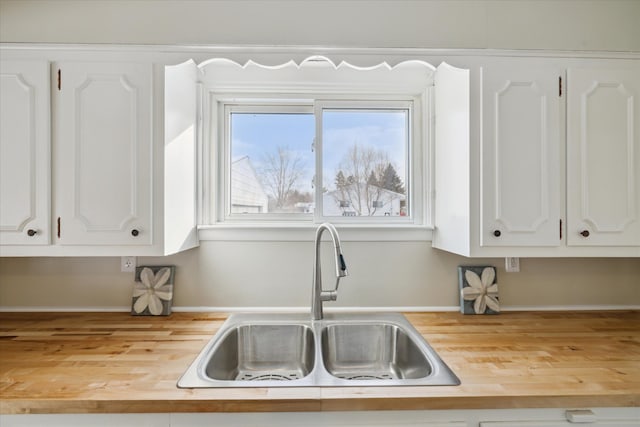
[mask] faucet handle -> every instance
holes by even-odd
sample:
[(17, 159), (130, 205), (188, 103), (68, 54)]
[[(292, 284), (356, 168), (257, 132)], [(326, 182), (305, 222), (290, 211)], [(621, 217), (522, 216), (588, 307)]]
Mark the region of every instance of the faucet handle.
[(336, 289), (332, 291), (322, 291), (320, 295), (321, 302), (322, 301), (336, 301), (337, 299), (337, 286), (336, 284)]

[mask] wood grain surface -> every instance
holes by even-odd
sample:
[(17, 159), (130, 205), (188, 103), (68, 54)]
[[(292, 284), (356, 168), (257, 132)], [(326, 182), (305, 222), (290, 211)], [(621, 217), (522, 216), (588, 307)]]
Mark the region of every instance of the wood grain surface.
[(176, 381), (228, 316), (224, 314), (175, 313), (168, 317), (135, 317), (125, 313), (0, 313), (0, 413), (89, 413), (286, 411), (503, 408), (640, 406), (640, 311), (615, 311), (611, 312), (530, 312), (504, 313), (494, 316), (465, 316), (458, 313), (410, 313), (406, 316), (461, 379), (461, 386), (431, 387), (338, 387), (219, 389), (177, 389)]

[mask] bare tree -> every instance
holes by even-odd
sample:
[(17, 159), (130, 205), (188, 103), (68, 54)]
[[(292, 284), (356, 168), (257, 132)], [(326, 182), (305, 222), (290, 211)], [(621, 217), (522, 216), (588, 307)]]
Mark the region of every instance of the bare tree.
[(305, 167), (304, 160), (302, 156), (293, 152), (286, 146), (277, 146), (275, 153), (264, 153), (262, 166), (259, 171), (262, 182), (270, 194), (269, 195), (274, 201), (276, 208), (281, 209), (286, 206), (291, 196), (295, 194), (298, 181), (304, 175)]
[(339, 170), (336, 176), (336, 183), (337, 193), (335, 197), (337, 202), (347, 202), (356, 211), (357, 215), (363, 215), (370, 216), (375, 214), (378, 205), (372, 202), (379, 200), (383, 189), (379, 182), (380, 178), (384, 176), (384, 171), (390, 163), (386, 153), (369, 146), (364, 146), (354, 143), (339, 165)]

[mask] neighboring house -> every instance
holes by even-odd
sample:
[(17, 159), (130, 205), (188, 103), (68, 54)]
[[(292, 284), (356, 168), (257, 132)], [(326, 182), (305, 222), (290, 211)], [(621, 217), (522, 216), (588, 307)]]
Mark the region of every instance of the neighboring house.
[(311, 202), (297, 202), (299, 203), (295, 203), (295, 208), (297, 212), (304, 213), (314, 213), (315, 205), (315, 203)]
[(324, 216), (401, 216), (405, 215), (404, 208), (405, 195), (372, 185), (360, 184), (362, 194), (358, 194), (355, 184), (351, 184), (343, 189), (330, 191), (323, 194), (323, 206)]
[(261, 184), (248, 156), (245, 156), (232, 162), (231, 169), (231, 213), (264, 213), (268, 212), (268, 197)]

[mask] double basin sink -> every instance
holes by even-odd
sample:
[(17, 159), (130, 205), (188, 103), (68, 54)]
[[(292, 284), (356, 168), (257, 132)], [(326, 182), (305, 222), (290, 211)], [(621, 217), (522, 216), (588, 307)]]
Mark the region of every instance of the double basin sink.
[(460, 381), (404, 316), (396, 313), (366, 314), (327, 314), (324, 319), (311, 321), (309, 314), (232, 314), (179, 380), (179, 388), (254, 387), (346, 386), (459, 385)]

